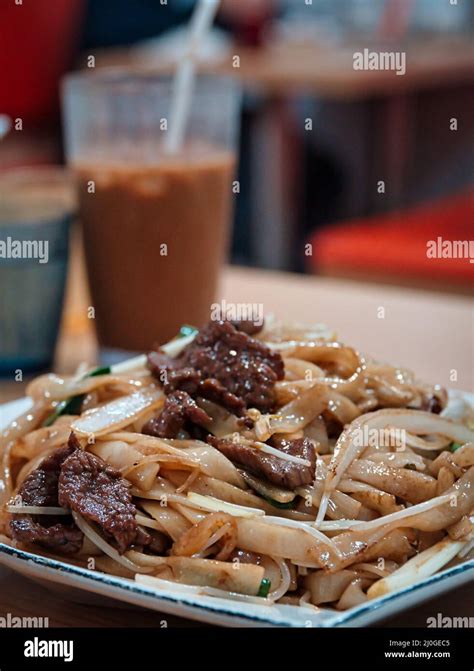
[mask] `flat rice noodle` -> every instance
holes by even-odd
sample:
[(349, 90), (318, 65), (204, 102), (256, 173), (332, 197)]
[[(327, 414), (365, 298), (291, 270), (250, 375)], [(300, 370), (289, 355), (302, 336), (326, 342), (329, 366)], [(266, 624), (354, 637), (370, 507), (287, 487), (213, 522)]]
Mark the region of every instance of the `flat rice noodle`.
[(453, 474), (452, 470), (442, 466), (438, 472), (436, 495), (439, 496), (446, 492), (446, 491), (452, 487), (456, 479), (455, 475)]
[(386, 492), (376, 488), (369, 484), (348, 479), (342, 479), (339, 484), (339, 489), (344, 492), (349, 493), (358, 501), (367, 507), (378, 512), (382, 515), (387, 515), (402, 508), (397, 504), (395, 496)]
[(276, 406), (280, 407), (289, 403), (293, 400), (312, 387), (314, 383), (306, 380), (296, 380), (292, 381), (287, 381), (277, 382), (275, 385)]
[(444, 451), (435, 458), (429, 465), (428, 469), (430, 474), (435, 477), (438, 477), (440, 471), (443, 467), (447, 469), (452, 472), (456, 479), (460, 477), (463, 473), (463, 469), (454, 461), (454, 454), (448, 451)]
[(182, 516), (179, 512), (168, 506), (162, 506), (158, 503), (141, 500), (139, 505), (158, 522), (162, 531), (168, 535), (173, 541), (177, 541), (191, 526), (190, 522)]
[(361, 362), (359, 356), (353, 348), (344, 345), (338, 342), (329, 342), (321, 341), (319, 342), (296, 343), (293, 351), (284, 353), (288, 356), (318, 364), (321, 368), (322, 363), (333, 374), (343, 378), (347, 378), (353, 374), (360, 366)]
[(196, 557), (203, 556), (204, 552), (211, 548), (218, 542), (222, 543), (218, 549), (218, 553), (214, 558), (217, 560), (226, 561), (235, 548), (236, 544), (237, 527), (235, 517), (221, 512), (215, 512), (208, 515), (202, 520), (195, 524), (176, 541), (170, 551), (170, 555), (175, 556)]
[(304, 360), (287, 356), (284, 361), (285, 367), (285, 381), (302, 381), (311, 383), (319, 378), (325, 378), (325, 373), (321, 368), (315, 364)]
[(264, 518), (254, 519), (237, 518), (237, 524), (238, 528), (237, 547), (261, 554), (268, 554), (270, 547), (272, 555), (292, 560), (296, 563), (313, 563), (323, 567), (324, 561), (328, 561), (329, 555), (336, 554), (327, 544), (319, 541), (304, 531), (274, 524), (268, 524), (264, 522)]
[(454, 541), (447, 537), (435, 545), (412, 558), (389, 576), (378, 581), (368, 590), (368, 594), (369, 598), (374, 598), (382, 596), (392, 591), (402, 588), (419, 581), (435, 573), (455, 557), (464, 546), (464, 542)]
[(404, 388), (400, 385), (392, 384), (386, 380), (376, 375), (369, 374), (367, 377), (369, 388), (374, 389), (380, 405), (392, 407), (404, 407), (413, 401), (414, 393), (412, 389), (408, 388)]
[(196, 401), (198, 406), (202, 408), (211, 418), (211, 422), (206, 425), (206, 429), (216, 437), (222, 437), (239, 431), (240, 427), (238, 418), (233, 414), (227, 411), (220, 406), (204, 398), (198, 398)]
[(342, 570), (335, 573), (328, 573), (322, 570), (315, 570), (307, 575), (304, 580), (304, 585), (310, 592), (310, 600), (313, 605), (317, 605), (338, 601), (347, 587), (356, 577), (356, 572), (349, 570)]
[(273, 415), (263, 415), (257, 422), (255, 428), (256, 437), (260, 440), (265, 441), (272, 435), (276, 433), (292, 433), (302, 429), (325, 410), (329, 402), (330, 397), (326, 385), (315, 383), (312, 387), (304, 392), (297, 398), (279, 409), (277, 413)]
[(242, 477), (232, 462), (216, 449), (210, 445), (203, 443), (200, 446), (187, 448), (185, 453), (196, 458), (199, 464), (200, 470), (206, 475), (228, 483), (241, 488), (245, 488), (245, 483)]
[(46, 416), (49, 410), (49, 404), (43, 401), (39, 401), (8, 425), (0, 434), (0, 506), (10, 498), (13, 488), (13, 481), (11, 471), (11, 453), (17, 440), (36, 428)]
[(360, 416), (360, 411), (357, 405), (344, 395), (333, 390), (331, 385), (327, 410), (333, 418), (334, 418), (343, 426), (353, 421), (356, 417)]
[(71, 427), (78, 436), (85, 436), (89, 438), (92, 435), (96, 437), (121, 429), (137, 421), (143, 414), (147, 413), (152, 409), (163, 405), (164, 395), (162, 391), (157, 389), (151, 389), (142, 392), (138, 391), (126, 396), (119, 397), (105, 404), (87, 411), (73, 421)]
[[(199, 475), (189, 487), (187, 491), (195, 492), (202, 495), (214, 497), (226, 502), (238, 505), (265, 510), (267, 514), (275, 515), (275, 508), (261, 498), (249, 491), (240, 488), (223, 481), (204, 475)], [(176, 473), (168, 473), (168, 479), (178, 487), (183, 483), (183, 475)]]
[[(99, 437), (98, 442), (110, 440), (114, 441), (118, 440), (133, 446), (141, 455), (148, 456), (162, 456), (161, 463), (172, 464), (173, 468), (188, 470), (194, 469), (199, 467), (199, 463), (198, 459), (192, 456), (187, 450), (176, 447), (169, 442), (158, 438), (137, 433), (125, 432), (115, 432)], [(199, 444), (204, 445), (204, 443)]]
[(474, 466), (474, 443), (468, 443), (463, 446), (455, 451), (452, 456), (454, 463), (463, 468)]
[(474, 467), (472, 467), (443, 494), (451, 496), (451, 500), (444, 503), (430, 510), (407, 517), (401, 520), (399, 526), (407, 526), (426, 531), (435, 531), (444, 529), (460, 520), (465, 515), (469, 515), (474, 508)]
[(380, 464), (380, 463), (393, 468), (404, 468), (407, 466), (412, 466), (418, 471), (422, 472), (426, 470), (426, 463), (424, 458), (408, 449), (406, 449), (401, 452), (391, 452), (389, 447), (388, 451), (380, 450), (373, 450), (371, 453), (369, 447), (361, 456), (362, 459), (373, 461), (375, 463)]
[[(474, 467), (472, 467), (440, 497), (436, 497), (428, 502), (415, 505), (412, 510), (408, 508), (409, 514), (400, 518), (398, 512), (393, 514), (395, 520), (380, 518), (380, 526), (372, 524), (370, 529), (364, 529), (361, 533), (374, 531), (381, 532), (396, 528), (411, 528), (423, 531), (436, 531), (443, 530), (456, 523), (465, 515), (470, 515), (474, 507)], [(417, 507), (430, 505), (428, 510), (417, 511)]]
[(329, 494), (336, 486), (345, 471), (364, 451), (365, 447), (360, 439), (365, 429), (372, 430), (381, 430), (389, 426), (399, 429), (404, 429), (416, 434), (427, 434), (438, 433), (460, 442), (474, 441), (474, 432), (462, 425), (432, 413), (415, 410), (384, 409), (363, 415), (352, 422), (350, 426), (345, 429), (337, 441), (333, 457), (329, 466), (329, 471), (325, 486), (325, 493), (318, 515), (319, 523), (323, 520)]
[(326, 424), (321, 416), (316, 416), (304, 429), (304, 437), (308, 437), (317, 444), (317, 450), (319, 455), (329, 453), (329, 445)]
[(87, 394), (95, 390), (105, 386), (110, 387), (117, 385), (122, 388), (129, 387), (129, 393), (142, 389), (155, 382), (149, 373), (142, 371), (141, 373), (137, 372), (120, 375), (107, 374), (88, 377), (66, 376), (62, 377), (55, 374), (48, 374), (37, 377), (27, 386), (27, 395), (36, 400), (48, 399), (50, 401), (61, 401), (77, 395)]
[[(130, 445), (122, 441), (99, 441), (89, 447), (90, 451), (101, 458), (115, 468), (125, 473), (126, 479), (139, 488), (145, 491), (149, 490), (153, 485), (160, 468), (159, 464), (150, 462), (138, 463), (147, 458), (142, 455), (143, 454)], [(138, 466), (134, 467), (135, 464), (139, 464)]]
[[(264, 567), (256, 565), (240, 563), (237, 571), (233, 562), (225, 562), (209, 559), (181, 557), (174, 556), (162, 558), (163, 563), (172, 573), (172, 579), (183, 584), (214, 587), (232, 592), (254, 596), (258, 594), (261, 582), (264, 576)], [(159, 577), (159, 569), (156, 576)]]
[[(357, 501), (347, 494), (335, 489), (331, 495), (327, 510), (327, 517), (332, 520), (345, 519), (351, 519), (355, 520), (359, 518), (361, 503)], [(314, 505), (318, 508), (323, 492), (324, 486), (322, 482), (316, 481), (312, 487), (300, 487), (296, 490), (299, 495), (306, 499), (309, 495), (311, 497)]]
[(365, 577), (366, 578), (358, 577), (353, 580), (347, 587), (336, 605), (336, 609), (341, 610), (346, 610), (350, 608), (353, 608), (363, 603), (368, 600), (368, 598), (364, 590), (373, 583), (373, 579)]
[(456, 523), (447, 529), (449, 536), (452, 540), (467, 540), (470, 536), (474, 530), (474, 524), (468, 516), (464, 516)]
[(431, 476), (411, 470), (390, 467), (380, 463), (360, 459), (353, 462), (345, 473), (351, 478), (364, 482), (395, 496), (414, 504), (422, 502), (431, 498), (436, 495), (436, 480)]
[(67, 441), (71, 432), (71, 423), (76, 416), (64, 416), (58, 418), (52, 426), (46, 427), (41, 427), (28, 433), (17, 440), (11, 452), (12, 457), (18, 458), (31, 459), (35, 457), (39, 452), (45, 449), (58, 447), (64, 445)]
[(382, 528), (374, 531), (351, 531), (339, 534), (333, 540), (341, 555), (332, 554), (323, 563), (326, 570), (330, 572), (338, 571), (355, 563), (368, 562), (380, 558), (389, 559), (401, 564), (412, 551), (410, 541), (414, 536), (408, 531), (397, 529), (391, 531)]

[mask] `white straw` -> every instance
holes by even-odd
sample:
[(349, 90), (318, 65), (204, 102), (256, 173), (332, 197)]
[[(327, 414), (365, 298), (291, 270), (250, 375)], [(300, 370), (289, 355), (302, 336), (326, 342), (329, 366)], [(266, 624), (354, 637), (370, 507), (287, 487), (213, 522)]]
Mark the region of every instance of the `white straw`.
[(165, 152), (170, 153), (176, 153), (181, 147), (183, 143), (192, 95), (196, 64), (196, 58), (204, 39), (212, 24), (221, 0), (199, 0), (191, 18), (187, 50), (180, 61), (174, 79), (169, 118), (170, 126), (165, 143)]

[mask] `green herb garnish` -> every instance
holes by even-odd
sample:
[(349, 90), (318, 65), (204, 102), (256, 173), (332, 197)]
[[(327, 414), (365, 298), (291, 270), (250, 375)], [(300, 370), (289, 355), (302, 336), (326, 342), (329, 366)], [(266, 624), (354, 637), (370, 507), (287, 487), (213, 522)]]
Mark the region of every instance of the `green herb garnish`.
[(453, 442), (450, 447), (450, 451), (453, 452), (454, 452), (463, 446), (463, 444), (457, 442)]
[(285, 502), (279, 502), (273, 499), (272, 498), (262, 494), (259, 495), (271, 505), (276, 508), (281, 509), (293, 509), (294, 507), (294, 499), (293, 501)]
[(85, 375), (85, 378), (89, 377), (93, 377), (101, 375), (109, 374), (111, 373), (111, 369), (110, 365), (105, 367), (99, 367), (95, 369), (89, 373)]
[[(73, 415), (80, 414), (83, 401), (84, 401), (85, 395), (81, 394), (59, 402), (55, 409), (46, 419), (43, 423), (44, 428), (50, 426), (62, 415)], [(111, 367), (97, 367), (85, 375), (83, 379), (90, 377), (93, 377), (111, 373)]]
[(263, 578), (260, 584), (259, 590), (258, 591), (257, 596), (260, 597), (266, 598), (268, 596), (271, 586), (271, 582), (268, 578)]

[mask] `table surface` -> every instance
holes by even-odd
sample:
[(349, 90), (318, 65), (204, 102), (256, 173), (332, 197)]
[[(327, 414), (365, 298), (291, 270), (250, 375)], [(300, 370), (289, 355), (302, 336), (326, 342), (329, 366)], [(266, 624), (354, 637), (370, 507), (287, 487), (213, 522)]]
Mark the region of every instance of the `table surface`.
[[(286, 95), (290, 93), (306, 93), (336, 99), (355, 99), (376, 96), (384, 96), (432, 87), (447, 86), (474, 82), (474, 46), (468, 38), (457, 36), (452, 38), (410, 40), (399, 45), (370, 44), (366, 41), (343, 44), (317, 43), (278, 43), (260, 48), (231, 45), (225, 55), (203, 64), (199, 68), (210, 72), (229, 74), (238, 77), (247, 88), (256, 92), (275, 95)], [(96, 54), (96, 67), (125, 66), (169, 69), (171, 65), (165, 62), (163, 52), (154, 56), (151, 49), (146, 52), (141, 49), (121, 47), (117, 49), (105, 49)], [(378, 52), (397, 50), (406, 54), (406, 72), (402, 77), (389, 70), (353, 70), (353, 57), (355, 52), (363, 52), (364, 48)], [(239, 57), (238, 66), (234, 60), (235, 55)]]
[[(261, 303), (265, 314), (272, 312), (284, 319), (307, 321), (324, 321), (336, 330), (342, 340), (381, 359), (399, 363), (415, 369), (421, 378), (455, 388), (473, 390), (473, 302), (468, 298), (336, 280), (236, 268), (223, 272), (220, 294), (227, 302)], [(51, 626), (159, 626), (164, 618), (170, 626), (192, 626), (190, 621), (140, 610), (132, 611), (113, 602), (107, 607), (67, 601), (63, 596), (0, 567), (0, 614), (49, 617)], [(91, 322), (86, 318), (88, 302), (81, 259), (76, 253), (72, 261), (62, 329), (57, 354), (56, 369), (61, 372), (73, 370), (81, 360), (94, 363), (97, 351)], [(426, 619), (440, 612), (444, 615), (468, 616), (474, 614), (474, 585), (463, 587), (389, 619), (384, 624), (392, 626), (426, 626)], [(22, 396), (24, 383), (3, 381), (0, 385), (0, 399), (4, 401)]]

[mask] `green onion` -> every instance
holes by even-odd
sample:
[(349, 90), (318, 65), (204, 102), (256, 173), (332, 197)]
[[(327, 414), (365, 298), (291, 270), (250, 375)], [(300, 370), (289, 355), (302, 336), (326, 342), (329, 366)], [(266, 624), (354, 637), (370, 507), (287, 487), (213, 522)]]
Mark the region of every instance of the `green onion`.
[[(62, 401), (58, 404), (53, 412), (46, 419), (43, 423), (44, 428), (50, 426), (62, 415), (73, 415), (80, 414), (81, 408), (85, 395), (81, 394)], [(108, 367), (97, 367), (85, 375), (83, 379), (110, 373), (112, 368)]]
[(43, 426), (46, 427), (51, 426), (56, 420), (59, 416), (66, 415), (73, 415), (80, 414), (82, 403), (84, 399), (84, 395), (78, 395), (69, 399), (61, 401), (56, 407), (53, 413), (49, 415), (43, 423)]
[(89, 373), (85, 375), (85, 378), (89, 377), (93, 377), (106, 374), (110, 374), (111, 372), (111, 367), (107, 366), (105, 367), (99, 367), (95, 369)]
[(270, 591), (271, 586), (271, 582), (268, 578), (263, 578), (260, 585), (257, 595), (259, 597), (266, 598), (268, 595)]
[(186, 337), (192, 335), (193, 335), (198, 332), (198, 328), (191, 325), (190, 325), (185, 324), (181, 326), (179, 333), (177, 337), (179, 338)]
[(265, 500), (271, 505), (276, 508), (281, 509), (293, 509), (294, 507), (294, 499), (293, 501), (285, 502), (279, 502), (273, 499), (272, 498), (262, 494), (258, 495)]
[(463, 444), (457, 442), (453, 442), (450, 447), (450, 451), (453, 452), (454, 452), (463, 446)]

